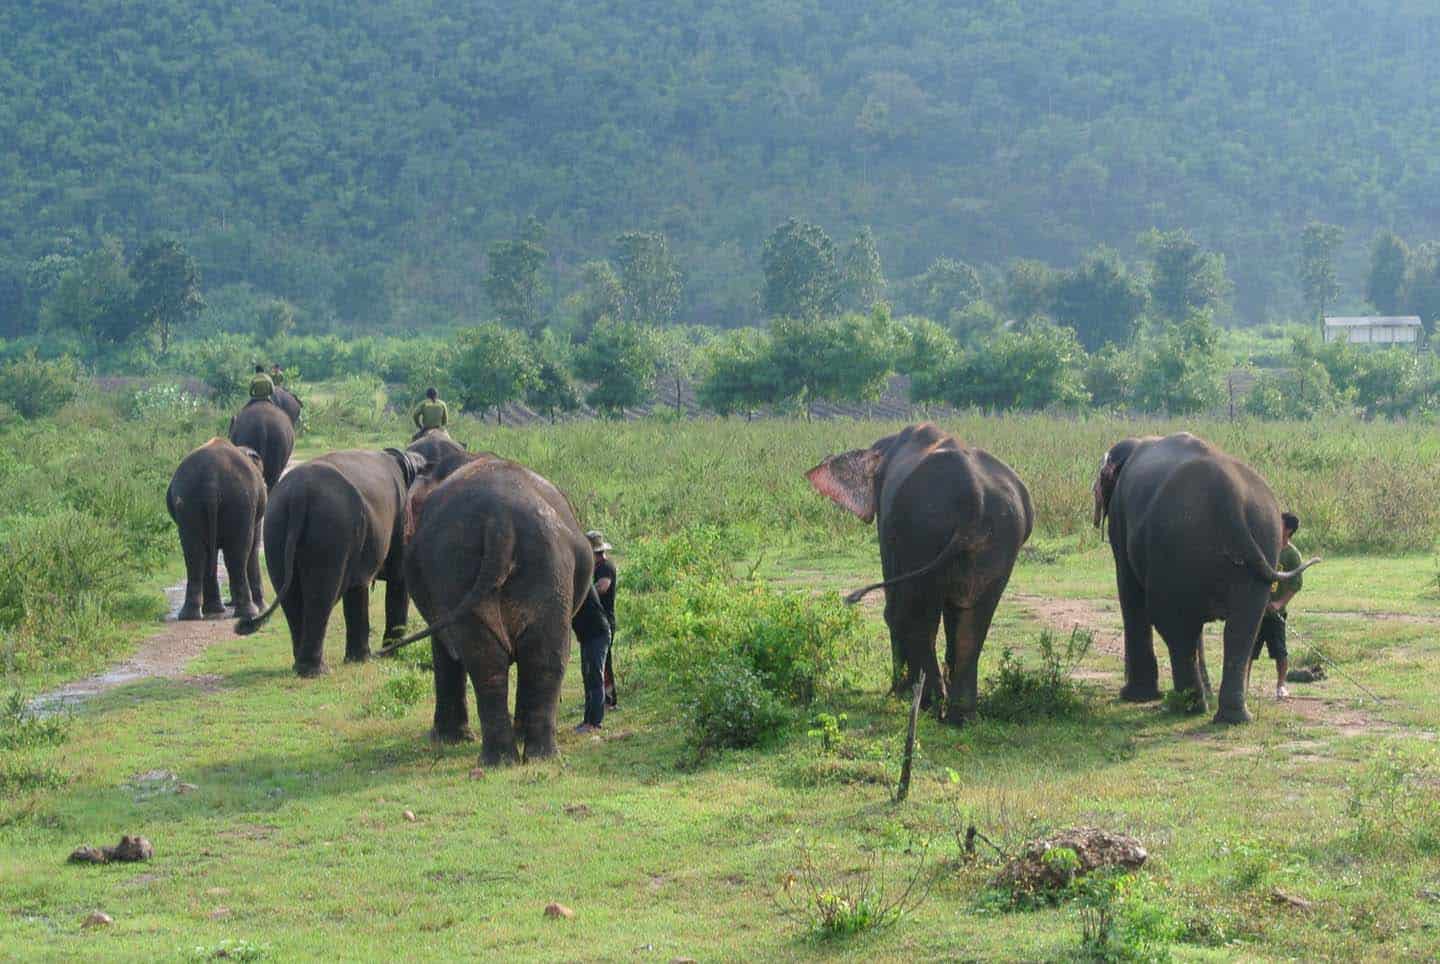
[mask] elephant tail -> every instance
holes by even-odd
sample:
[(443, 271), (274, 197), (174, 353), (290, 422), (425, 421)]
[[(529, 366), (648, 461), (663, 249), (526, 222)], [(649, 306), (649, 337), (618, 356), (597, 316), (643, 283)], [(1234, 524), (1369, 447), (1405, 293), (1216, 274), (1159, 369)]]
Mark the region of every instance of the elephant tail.
[(847, 605), (853, 605), (875, 590), (892, 586), (899, 583), (931, 574), (950, 562), (962, 552), (977, 549), (989, 541), (988, 534), (975, 535), (958, 528), (949, 541), (930, 563), (918, 569), (856, 590), (848, 594), (844, 600)]
[(283, 585), (278, 588), (270, 606), (256, 617), (240, 619), (235, 623), (235, 634), (243, 636), (253, 634), (261, 628), (292, 589), (294, 580), (296, 547), (305, 522), (305, 503), (303, 499), (298, 501), (291, 516), (287, 517), (284, 552), (284, 574)]
[(1299, 566), (1291, 570), (1277, 570), (1267, 561), (1257, 545), (1251, 541), (1252, 556), (1248, 561), (1239, 559), (1234, 560), (1236, 564), (1250, 569), (1259, 582), (1273, 583), (1287, 581), (1299, 575), (1312, 566), (1321, 562), (1321, 557), (1313, 557)]
[[(485, 599), (498, 591), (515, 571), (513, 534), (508, 538), (487, 525), (483, 541), (480, 567), (474, 582), (466, 594), (454, 608), (421, 630), (386, 645), (376, 655), (383, 656), (430, 637), (456, 623), (463, 615), (480, 610)], [(491, 624), (489, 629), (504, 644), (508, 638), (503, 626)], [(493, 614), (487, 613), (480, 618), (488, 623), (494, 620)], [(459, 659), (459, 654), (452, 652), (452, 656)]]

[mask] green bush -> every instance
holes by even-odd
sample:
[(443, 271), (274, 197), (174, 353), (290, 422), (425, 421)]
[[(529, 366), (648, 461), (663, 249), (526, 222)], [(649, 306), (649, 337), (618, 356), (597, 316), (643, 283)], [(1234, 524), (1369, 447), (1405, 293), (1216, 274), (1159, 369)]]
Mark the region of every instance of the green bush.
[(1071, 633), (1062, 652), (1049, 629), (1042, 631), (1038, 641), (1041, 663), (1038, 668), (1025, 667), (1008, 647), (1003, 651), (999, 672), (986, 681), (979, 698), (979, 712), (984, 718), (1007, 722), (1024, 723), (1040, 719), (1076, 719), (1088, 714), (1091, 708), (1088, 694), (1069, 675), (1088, 651), (1092, 641), (1090, 634), (1078, 628)]
[(82, 372), (79, 365), (72, 357), (64, 356), (51, 360), (40, 359), (33, 348), (24, 355), (0, 367), (0, 401), (27, 419), (53, 414), (77, 396)]
[(401, 719), (432, 690), (429, 678), (406, 669), (385, 680), (381, 687), (362, 704), (360, 712), (361, 717), (381, 717), (393, 719)]
[(192, 394), (175, 384), (156, 384), (139, 389), (132, 394), (129, 405), (131, 417), (142, 420), (169, 421), (177, 422), (191, 419), (205, 411), (205, 400)]
[(767, 743), (780, 734), (792, 721), (792, 715), (753, 669), (739, 659), (710, 664), (704, 672), (693, 677), (682, 698), (682, 709), (687, 745), (699, 758), (718, 748), (746, 748)]
[(626, 593), (649, 593), (671, 589), (682, 579), (723, 571), (733, 553), (734, 534), (719, 527), (702, 525), (689, 527), (670, 537), (641, 537), (628, 547), (626, 553)]
[(0, 557), (7, 561), (0, 569), (0, 627), (14, 627), (41, 609), (66, 609), (87, 596), (103, 604), (111, 602), (132, 577), (128, 548), (115, 530), (85, 513), (69, 508), (49, 514), (18, 519), (0, 539)]

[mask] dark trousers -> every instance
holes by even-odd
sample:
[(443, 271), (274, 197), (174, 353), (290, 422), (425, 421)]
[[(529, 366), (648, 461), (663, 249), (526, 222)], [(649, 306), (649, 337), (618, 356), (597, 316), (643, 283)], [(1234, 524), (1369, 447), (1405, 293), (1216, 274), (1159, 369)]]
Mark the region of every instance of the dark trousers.
[(603, 720), (605, 705), (605, 667), (610, 645), (610, 636), (608, 632), (580, 640), (581, 664), (585, 697), (585, 708), (584, 723), (600, 726)]
[(1277, 662), (1288, 659), (1286, 632), (1287, 627), (1285, 615), (1271, 611), (1267, 608), (1261, 623), (1252, 657), (1252, 659), (1258, 659), (1263, 649), (1268, 649), (1271, 658)]

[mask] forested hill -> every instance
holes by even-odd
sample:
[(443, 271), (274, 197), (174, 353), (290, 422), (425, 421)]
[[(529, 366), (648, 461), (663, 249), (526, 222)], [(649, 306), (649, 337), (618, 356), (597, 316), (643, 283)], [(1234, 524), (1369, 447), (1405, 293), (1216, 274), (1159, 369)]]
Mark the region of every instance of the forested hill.
[(634, 228), (665, 231), (686, 275), (684, 315), (693, 320), (732, 323), (753, 317), (761, 240), (792, 213), (820, 223), (840, 241), (871, 224), (891, 280), (915, 275), (940, 254), (983, 266), (1031, 256), (1066, 265), (1097, 241), (1131, 250), (1140, 230), (1183, 227), (1228, 256), (1242, 318), (1290, 307), (1296, 233), (1312, 217), (1347, 229), (1343, 279), (1355, 290), (1364, 248), (1381, 225), (1416, 239), (1440, 237), (1439, 7), (1425, 0), (977, 0), (898, 0), (838, 3), (798, 0), (7, 0), (0, 8), (0, 288), (13, 311), (29, 264), (67, 243), (87, 248), (109, 233), (134, 246), (158, 228), (177, 234), (199, 258), (207, 289), (240, 281), (296, 301), (316, 317), (408, 323), (475, 319), (488, 311), (479, 282), (489, 242), (514, 236), (529, 214), (545, 222), (552, 306), (576, 286), (581, 261), (607, 256), (615, 233)]

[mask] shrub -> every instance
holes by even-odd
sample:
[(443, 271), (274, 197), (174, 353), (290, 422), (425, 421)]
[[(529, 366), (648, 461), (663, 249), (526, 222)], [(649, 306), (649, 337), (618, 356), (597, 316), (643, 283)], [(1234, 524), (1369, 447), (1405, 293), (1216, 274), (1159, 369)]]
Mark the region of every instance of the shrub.
[(9, 752), (38, 749), (60, 745), (68, 738), (70, 719), (62, 716), (37, 716), (30, 708), (28, 702), (19, 691), (10, 691), (0, 709), (0, 749)]
[(763, 744), (773, 739), (792, 721), (791, 714), (775, 695), (770, 692), (756, 672), (739, 660), (711, 664), (690, 682), (682, 707), (687, 745), (698, 758), (714, 750), (726, 748), (746, 748)]
[(114, 599), (130, 578), (129, 552), (117, 532), (87, 514), (67, 508), (47, 515), (19, 519), (0, 541), (0, 554), (7, 562), (0, 570), (0, 628), (18, 625), (38, 609), (69, 608), (86, 596), (106, 604)]
[(132, 394), (129, 407), (131, 417), (141, 420), (159, 420), (180, 421), (192, 418), (204, 411), (204, 400), (184, 390), (181, 386), (174, 384), (158, 384), (139, 389)]
[(392, 719), (401, 719), (430, 692), (431, 686), (428, 677), (406, 670), (387, 679), (362, 705), (360, 713), (361, 717), (382, 717)]
[(0, 367), (0, 401), (28, 419), (53, 413), (76, 397), (78, 393), (81, 374), (80, 366), (72, 357), (64, 356), (51, 360), (40, 360), (33, 348), (24, 355)]
[(681, 579), (718, 571), (727, 564), (729, 553), (726, 548), (734, 535), (716, 526), (692, 526), (671, 537), (640, 537), (626, 550), (626, 592), (644, 594), (672, 589)]
[(979, 699), (979, 713), (987, 719), (1021, 723), (1042, 719), (1073, 719), (1087, 715), (1091, 708), (1088, 694), (1069, 676), (1088, 651), (1092, 642), (1091, 634), (1077, 628), (1071, 633), (1062, 652), (1049, 629), (1041, 632), (1038, 643), (1042, 665), (1034, 669), (1025, 667), (1008, 647), (1003, 651), (1000, 671), (987, 680)]

